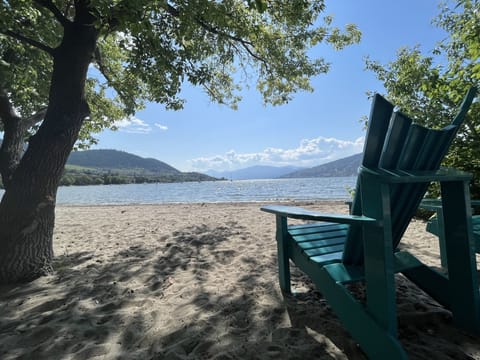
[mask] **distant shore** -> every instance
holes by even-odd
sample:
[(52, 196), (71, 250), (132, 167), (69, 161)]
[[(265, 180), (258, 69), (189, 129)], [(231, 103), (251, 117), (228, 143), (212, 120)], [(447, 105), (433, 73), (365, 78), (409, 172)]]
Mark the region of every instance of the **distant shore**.
[[(18, 287), (0, 287), (0, 356), (1, 360), (20, 359), (322, 359), (365, 359), (362, 353), (308, 279), (294, 268), (292, 274), (293, 289), (299, 293), (296, 297), (282, 295), (278, 287), (274, 216), (259, 211), (260, 203), (243, 203), (83, 206), (66, 205), (57, 206), (54, 238), (55, 274)], [(397, 276), (400, 338), (411, 359), (480, 359), (480, 339), (466, 334), (452, 325), (450, 314), (401, 276)], [(405, 237), (404, 246), (424, 261), (439, 266), (437, 239), (424, 231), (425, 225), (422, 221), (413, 221)], [(347, 206), (341, 201), (298, 201), (293, 204), (331, 213), (347, 213)]]

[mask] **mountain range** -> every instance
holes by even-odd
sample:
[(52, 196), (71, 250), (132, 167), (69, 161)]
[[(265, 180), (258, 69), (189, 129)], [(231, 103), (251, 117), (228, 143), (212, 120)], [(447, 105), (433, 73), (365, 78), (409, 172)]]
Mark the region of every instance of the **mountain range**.
[(218, 178), (224, 178), (230, 180), (260, 179), (268, 179), (277, 178), (290, 173), (303, 169), (304, 168), (293, 166), (276, 167), (274, 166), (253, 166), (237, 170), (229, 171), (221, 171), (209, 170), (205, 172), (209, 175)]
[(115, 150), (87, 150), (83, 151), (72, 152), (68, 160), (63, 185), (91, 184), (99, 184), (141, 182), (170, 182), (193, 181), (204, 181), (220, 179), (236, 180), (251, 179), (293, 178), (326, 177), (356, 176), (361, 159), (361, 154), (357, 154), (311, 168), (304, 168), (296, 166), (285, 166), (281, 167), (267, 166), (254, 166), (231, 171), (218, 171), (210, 170), (203, 174), (195, 172), (182, 172), (166, 163), (152, 158), (145, 158), (126, 152)]
[(360, 153), (311, 168), (306, 168), (291, 166), (278, 167), (270, 166), (254, 166), (232, 171), (218, 171), (210, 170), (206, 171), (207, 174), (218, 178), (223, 178), (231, 180), (258, 179), (291, 178), (331, 177), (337, 177), (356, 176), (360, 165), (362, 154)]
[(356, 176), (358, 172), (358, 169), (361, 163), (362, 154), (360, 153), (351, 156), (334, 161), (314, 167), (297, 171), (283, 175), (282, 178), (299, 178), (322, 177), (337, 177)]
[(209, 170), (204, 174), (196, 172), (182, 172), (166, 163), (152, 158), (144, 158), (127, 152), (115, 150), (85, 150), (71, 153), (66, 165), (61, 184), (66, 185), (108, 184), (117, 183), (152, 182), (211, 181), (221, 179), (235, 180), (252, 179), (297, 178), (356, 176), (361, 160), (361, 154), (357, 154), (311, 168), (304, 168), (296, 166), (285, 166), (281, 167), (267, 166), (254, 166), (231, 171), (219, 171)]

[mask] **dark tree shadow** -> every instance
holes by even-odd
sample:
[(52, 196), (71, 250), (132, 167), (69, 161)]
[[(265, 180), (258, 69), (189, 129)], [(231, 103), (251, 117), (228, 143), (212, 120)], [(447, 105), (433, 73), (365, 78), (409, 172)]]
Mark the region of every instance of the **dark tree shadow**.
[[(204, 225), (194, 225), (160, 238), (155, 248), (136, 244), (126, 249), (120, 249), (108, 259), (95, 259), (92, 252), (81, 252), (58, 256), (55, 261), (56, 274), (27, 284), (0, 288), (0, 359), (111, 359), (174, 359), (178, 358), (199, 359), (306, 359), (315, 354), (315, 358), (334, 359), (325, 350), (325, 346), (314, 339), (301, 337), (299, 331), (285, 324), (285, 308), (274, 278), (264, 274), (276, 268), (276, 257), (242, 251), (241, 245), (231, 247), (232, 236), (239, 241), (251, 235), (246, 227), (232, 221), (225, 226), (211, 227)], [(236, 282), (226, 284), (221, 278), (233, 263), (245, 270)], [(191, 281), (183, 287), (181, 282), (186, 271)], [(176, 319), (172, 314), (183, 314)], [(219, 284), (220, 290), (215, 290), (215, 284)]]
[[(292, 283), (305, 290), (295, 296), (281, 295), (278, 286), (275, 248), (267, 253), (246, 249), (244, 242), (249, 239), (249, 247), (265, 239), (251, 232), (246, 224), (231, 222), (221, 226), (192, 225), (158, 238), (157, 244), (143, 244), (117, 249), (110, 258), (94, 257), (94, 252), (80, 252), (58, 256), (55, 261), (56, 274), (27, 284), (0, 287), (0, 359), (259, 359), (342, 359), (341, 350), (350, 359), (365, 359), (362, 351), (342, 326), (326, 302), (307, 277), (297, 270), (292, 270)], [(398, 306), (400, 340), (412, 359), (471, 359), (480, 353), (480, 339), (460, 331), (452, 324), (451, 315), (402, 276), (397, 276)], [(361, 301), (364, 297), (363, 287), (359, 285), (352, 290)]]

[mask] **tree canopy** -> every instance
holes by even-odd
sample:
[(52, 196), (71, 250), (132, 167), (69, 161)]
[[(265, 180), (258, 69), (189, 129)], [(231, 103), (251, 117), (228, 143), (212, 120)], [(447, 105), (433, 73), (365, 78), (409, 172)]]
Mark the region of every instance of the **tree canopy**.
[[(472, 85), (480, 89), (480, 2), (476, 0), (458, 0), (454, 3), (443, 3), (440, 7), (439, 15), (434, 19), (434, 24), (444, 30), (448, 35), (427, 57), (418, 45), (410, 48), (403, 48), (398, 51), (396, 60), (385, 65), (367, 58), (367, 69), (374, 71), (385, 87), (389, 99), (421, 124), (439, 128), (445, 126), (453, 117), (463, 96)], [(474, 179), (471, 190), (473, 196), (480, 197), (480, 102), (476, 101), (472, 104), (471, 109), (444, 163), (447, 166), (452, 166), (473, 173)]]
[(186, 0), (2, 0), (0, 4), (0, 120), (4, 134), (0, 150), (0, 171), (5, 189), (0, 205), (0, 284), (31, 280), (52, 271), (53, 241), (56, 195), (67, 159), (74, 145), (86, 146), (95, 141), (91, 134), (108, 127), (114, 127), (115, 121), (133, 114), (147, 102), (161, 103), (168, 109), (182, 109), (181, 87), (186, 83), (203, 87), (213, 101), (235, 107), (240, 99), (241, 89), (255, 81), (265, 103), (278, 104), (287, 103), (297, 91), (312, 90), (309, 78), (328, 71), (328, 63), (322, 58), (311, 58), (311, 48), (323, 43), (340, 49), (349, 44), (359, 41), (360, 33), (354, 25), (347, 25), (343, 31), (333, 26), (331, 17), (318, 18), (325, 8), (323, 1), (289, 0), (228, 0), (224, 1)]
[(111, 126), (117, 120), (130, 115), (143, 106), (146, 101), (161, 103), (168, 109), (181, 109), (184, 102), (179, 93), (186, 82), (203, 87), (213, 101), (235, 107), (240, 99), (240, 89), (256, 79), (256, 85), (266, 103), (279, 104), (289, 101), (294, 93), (300, 90), (312, 90), (309, 79), (328, 70), (328, 63), (322, 58), (309, 58), (309, 49), (323, 42), (340, 49), (349, 44), (359, 41), (360, 33), (354, 25), (347, 25), (344, 31), (332, 26), (332, 17), (324, 17), (323, 22), (318, 17), (325, 8), (324, 1), (241, 1), (237, 0), (217, 1), (198, 0), (194, 1), (161, 1), (157, 0), (115, 1), (16, 0), (0, 2), (0, 90), (23, 119), (32, 118), (32, 114), (40, 114), (32, 120), (41, 119), (42, 111), (47, 106), (53, 62), (52, 55), (63, 40), (65, 24), (74, 20), (80, 10), (89, 12), (94, 27), (98, 30), (98, 38), (85, 89), (90, 111), (80, 136), (86, 143), (94, 141), (90, 134)]

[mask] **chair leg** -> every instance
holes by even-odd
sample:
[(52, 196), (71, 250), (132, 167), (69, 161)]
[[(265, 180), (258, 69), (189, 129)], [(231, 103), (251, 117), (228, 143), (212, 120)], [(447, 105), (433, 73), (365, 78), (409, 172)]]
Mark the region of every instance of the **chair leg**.
[(282, 291), (289, 294), (291, 293), (290, 277), (289, 258), (287, 236), (288, 236), (287, 227), (287, 218), (278, 214), (276, 217), (276, 233), (277, 249), (278, 257), (279, 279), (280, 286)]
[(368, 310), (352, 296), (342, 283), (336, 280), (337, 267), (344, 266), (341, 264), (333, 264), (325, 266), (312, 277), (317, 287), (333, 309), (335, 313), (353, 337), (360, 345), (362, 349), (367, 355), (369, 359), (373, 359), (406, 360), (408, 357), (395, 335), (391, 333), (391, 326), (385, 327), (376, 320), (372, 316)]
[(468, 187), (468, 183), (458, 182), (450, 182), (446, 183), (441, 183), (444, 215), (444, 227), (446, 255), (448, 267), (448, 275), (450, 286), (448, 290), (453, 294), (451, 309), (456, 323), (465, 329), (476, 333), (480, 333), (480, 301), (473, 239), (471, 219), (470, 197)]
[(441, 208), (437, 210), (437, 220), (438, 232), (439, 244), (440, 252), (441, 264), (442, 268), (447, 269), (448, 269), (448, 264), (447, 262), (445, 238), (444, 227), (444, 218), (443, 209)]

